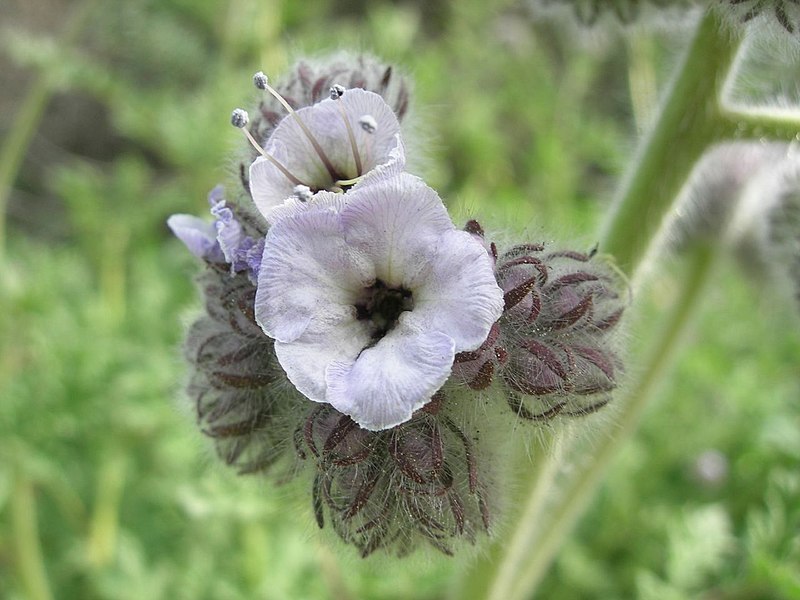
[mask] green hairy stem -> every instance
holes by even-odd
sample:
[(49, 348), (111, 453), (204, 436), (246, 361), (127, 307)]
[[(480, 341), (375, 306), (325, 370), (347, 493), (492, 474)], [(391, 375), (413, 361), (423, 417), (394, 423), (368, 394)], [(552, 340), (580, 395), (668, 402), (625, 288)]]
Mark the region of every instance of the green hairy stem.
[(629, 275), (635, 271), (653, 237), (695, 164), (707, 148), (730, 134), (728, 122), (722, 118), (720, 94), (740, 41), (732, 38), (730, 30), (724, 30), (712, 11), (701, 20), (692, 43), (662, 105), (656, 124), (642, 145), (634, 164), (622, 186), (601, 236), (600, 251), (614, 256), (619, 266)]

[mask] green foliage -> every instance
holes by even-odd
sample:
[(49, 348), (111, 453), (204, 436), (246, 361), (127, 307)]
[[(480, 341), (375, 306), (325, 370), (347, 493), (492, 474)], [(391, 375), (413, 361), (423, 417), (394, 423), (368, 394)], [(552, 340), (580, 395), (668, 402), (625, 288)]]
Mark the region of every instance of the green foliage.
[[(414, 124), (425, 159), (418, 167), (458, 214), (483, 216), (490, 231), (511, 228), (532, 238), (585, 237), (595, 229), (633, 138), (622, 43), (604, 39), (589, 52), (547, 25), (529, 22), (517, 9), (475, 2), (246, 1), (141, 0), (130, 3), (97, 3), (73, 43), (60, 42), (57, 31), (22, 19), (1, 45), (15, 72), (53, 78), (58, 95), (52, 97), (11, 196), (7, 258), (0, 268), (0, 591), (13, 598), (124, 598), (440, 598), (454, 565), (445, 558), (424, 556), (381, 564), (363, 562), (315, 530), (306, 489), (271, 488), (218, 467), (181, 396), (185, 368), (179, 350), (184, 324), (198, 303), (190, 280), (198, 265), (163, 226), (169, 213), (205, 211), (207, 191), (220, 181), (239, 186), (229, 156), (243, 141), (227, 122), (230, 109), (255, 99), (249, 76), (260, 67), (276, 77), (299, 53), (362, 47), (396, 63), (416, 80)], [(797, 322), (768, 304), (735, 273), (728, 271), (715, 288), (680, 366), (635, 442), (625, 450), (576, 536), (568, 543), (541, 591), (545, 598), (800, 598), (800, 436)], [(728, 477), (712, 485), (697, 480), (695, 459), (708, 448), (721, 452), (729, 463)], [(640, 321), (657, 320), (680, 273), (664, 272)], [(78, 106), (69, 118), (89, 134), (83, 146), (58, 133), (55, 110), (66, 100)], [(32, 517), (13, 500), (32, 485)], [(634, 331), (634, 344), (645, 342), (648, 328)]]

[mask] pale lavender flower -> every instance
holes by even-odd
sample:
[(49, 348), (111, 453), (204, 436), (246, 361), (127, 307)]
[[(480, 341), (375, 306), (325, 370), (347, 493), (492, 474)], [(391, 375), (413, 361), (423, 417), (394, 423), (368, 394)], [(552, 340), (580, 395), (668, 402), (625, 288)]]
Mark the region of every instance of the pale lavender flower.
[[(264, 152), (272, 157), (259, 156), (250, 167), (250, 189), (255, 205), (268, 221), (273, 221), (273, 210), (286, 200), (296, 197), (298, 186), (308, 187), (313, 194), (323, 190), (346, 191), (367, 174), (391, 175), (401, 171), (405, 163), (398, 120), (392, 110), (379, 95), (360, 89), (349, 89), (335, 99), (329, 98), (297, 111), (280, 122), (264, 145)], [(303, 130), (300, 120), (307, 129)]]
[(255, 303), (255, 317), (266, 333), (275, 339), (275, 352), (290, 381), (310, 400), (328, 403), (368, 430), (384, 430), (409, 420), (415, 410), (424, 406), (447, 379), (456, 353), (478, 349), (503, 310), (503, 293), (495, 281), (491, 260), (482, 245), (469, 233), (456, 230), (437, 194), (416, 177), (401, 174), (352, 189), (345, 202), (330, 194), (320, 194), (324, 201), (316, 208), (287, 215), (274, 224), (267, 235)]
[(167, 225), (176, 237), (181, 240), (190, 252), (195, 256), (208, 262), (220, 263), (226, 261), (216, 237), (216, 230), (215, 225), (195, 216), (184, 214), (175, 214), (168, 218)]
[(229, 264), (231, 275), (245, 271), (254, 283), (257, 279), (264, 242), (262, 238), (256, 239), (246, 234), (242, 225), (236, 217), (232, 209), (227, 206), (222, 186), (216, 186), (208, 195), (211, 215), (215, 217), (215, 221), (209, 222), (195, 216), (180, 214), (173, 215), (168, 219), (167, 224), (176, 236), (185, 244), (192, 254), (210, 263)]
[(263, 239), (257, 240), (245, 234), (241, 225), (234, 215), (232, 210), (227, 206), (224, 199), (211, 207), (211, 213), (217, 218), (214, 224), (218, 243), (225, 257), (225, 261), (231, 265), (231, 273), (247, 271), (253, 281), (257, 280), (263, 246)]
[[(411, 84), (395, 67), (383, 63), (374, 57), (362, 54), (356, 55), (347, 52), (343, 52), (336, 55), (317, 59), (299, 61), (286, 73), (276, 85), (276, 89), (294, 109), (312, 105), (329, 96), (329, 89), (338, 83), (348, 89), (359, 88), (376, 93), (392, 108), (401, 123), (409, 114), (411, 91)], [(258, 117), (253, 124), (257, 140), (265, 141), (273, 129), (285, 115), (284, 107), (272, 96), (265, 96), (259, 106)]]

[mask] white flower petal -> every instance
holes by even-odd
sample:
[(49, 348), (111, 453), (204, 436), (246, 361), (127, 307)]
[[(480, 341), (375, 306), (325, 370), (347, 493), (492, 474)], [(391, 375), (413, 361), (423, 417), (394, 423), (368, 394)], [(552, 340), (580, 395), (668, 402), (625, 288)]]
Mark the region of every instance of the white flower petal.
[[(295, 118), (289, 115), (280, 122), (264, 146), (265, 151), (282, 164), (294, 177), (314, 191), (331, 189), (337, 179), (350, 179), (368, 172), (386, 163), (391, 163), (393, 169), (401, 169), (404, 163), (404, 155), (399, 140), (400, 126), (392, 111), (379, 95), (360, 89), (350, 89), (338, 100), (326, 99), (314, 105), (297, 110), (297, 114), (318, 143), (334, 170), (332, 175)], [(249, 170), (251, 194), (259, 211), (269, 220), (271, 210), (290, 197), (296, 184), (267, 158), (259, 156), (251, 165)], [(375, 119), (378, 126), (375, 133), (369, 134), (358, 124), (358, 119), (367, 112)], [(361, 161), (361, 172), (356, 167), (355, 158), (345, 122), (345, 117), (350, 124)]]
[(294, 198), (287, 199), (284, 203), (273, 208), (269, 213), (267, 219), (270, 224), (274, 224), (279, 220), (287, 217), (297, 215), (312, 210), (328, 210), (334, 212), (339, 212), (344, 206), (346, 202), (345, 194), (322, 191), (313, 195), (311, 199), (304, 202)]
[(455, 353), (453, 339), (438, 331), (418, 332), (399, 324), (372, 348), (365, 349), (355, 360), (338, 360), (329, 364), (325, 376), (327, 386), (326, 401), (339, 411), (347, 414), (363, 428), (376, 431), (393, 427), (410, 419), (415, 410), (425, 405), (448, 378)]
[[(320, 193), (311, 206), (285, 205), (267, 236), (256, 298), (256, 317), (266, 333), (276, 339), (277, 358), (297, 388), (314, 401), (326, 401), (367, 429), (381, 430), (409, 420), (415, 410), (425, 405), (449, 376), (456, 351), (478, 348), (503, 310), (503, 293), (495, 281), (492, 262), (481, 242), (471, 234), (456, 230), (437, 194), (414, 175), (400, 174), (356, 185), (342, 201), (333, 194)], [(393, 323), (392, 294), (399, 291), (412, 301)]]
[(260, 156), (249, 166), (249, 175), (250, 191), (257, 209), (269, 222), (269, 213), (274, 207), (278, 206), (287, 198), (291, 196), (294, 185), (266, 158)]
[(275, 342), (275, 351), (279, 362), (284, 369), (290, 381), (303, 395), (316, 402), (326, 402), (326, 384), (325, 377), (326, 367), (331, 363), (338, 360), (349, 359), (355, 360), (361, 350), (370, 342), (369, 325), (350, 316), (341, 319), (340, 321), (311, 326), (302, 337), (290, 343)]
[(374, 273), (369, 262), (354, 249), (345, 244), (341, 231), (337, 213), (325, 210), (313, 210), (280, 220), (271, 227), (266, 238), (259, 275), (255, 304), (256, 319), (266, 334), (279, 341), (288, 342), (298, 338), (313, 321), (320, 323), (335, 323), (355, 313), (354, 302), (359, 291), (374, 283)]
[[(396, 137), (400, 130), (400, 126), (394, 113), (380, 95), (358, 88), (353, 88), (347, 90), (340, 100), (351, 126), (361, 158), (364, 169), (362, 173), (369, 171), (386, 162), (392, 150), (397, 147)], [(372, 117), (376, 125), (376, 130), (372, 133), (367, 132), (358, 122), (365, 115)]]
[(413, 279), (421, 268), (427, 264), (442, 234), (455, 229), (441, 200), (435, 192), (416, 177), (404, 173), (395, 177), (382, 180), (350, 192), (350, 199), (340, 214), (347, 243), (357, 248), (374, 262), (377, 277), (389, 286), (398, 287)]
[(414, 281), (407, 282), (406, 286), (413, 291), (414, 308), (407, 316), (422, 330), (432, 329), (442, 331), (454, 338), (457, 352), (473, 350), (483, 343), (493, 323), (500, 319), (504, 306), (503, 290), (497, 285), (491, 260), (480, 242), (472, 235), (463, 231), (452, 231), (443, 235), (426, 269), (419, 271)]
[(389, 150), (386, 161), (376, 165), (368, 172), (363, 177), (350, 191), (351, 193), (358, 189), (397, 175), (403, 172), (405, 168), (405, 148), (399, 133), (394, 136), (394, 146)]

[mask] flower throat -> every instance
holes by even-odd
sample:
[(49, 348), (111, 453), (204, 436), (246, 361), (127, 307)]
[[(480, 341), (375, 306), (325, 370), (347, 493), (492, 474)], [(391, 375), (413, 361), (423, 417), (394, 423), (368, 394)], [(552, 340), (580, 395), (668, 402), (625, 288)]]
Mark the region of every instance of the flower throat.
[(403, 287), (395, 288), (389, 287), (380, 280), (376, 280), (374, 284), (364, 290), (364, 295), (361, 300), (355, 304), (357, 320), (369, 320), (374, 327), (372, 335), (372, 345), (375, 344), (394, 328), (403, 312), (412, 310), (414, 305), (412, 293)]

